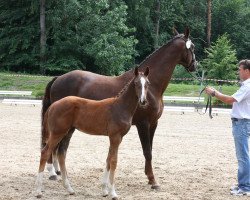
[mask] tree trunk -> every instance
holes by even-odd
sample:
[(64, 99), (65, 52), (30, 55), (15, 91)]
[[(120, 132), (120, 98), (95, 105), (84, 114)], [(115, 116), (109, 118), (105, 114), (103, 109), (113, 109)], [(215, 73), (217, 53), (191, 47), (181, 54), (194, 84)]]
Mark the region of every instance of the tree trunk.
[(156, 0), (155, 15), (155, 38), (154, 47), (156, 50), (159, 46), (159, 42), (158, 40), (159, 36), (159, 32), (160, 18), (160, 0)]
[(211, 9), (212, 5), (211, 7), (212, 0), (207, 0), (207, 46), (210, 47), (211, 43)]
[(46, 47), (46, 34), (45, 17), (45, 0), (40, 0), (40, 72), (43, 74), (45, 74), (45, 70), (44, 65), (46, 58), (45, 59)]

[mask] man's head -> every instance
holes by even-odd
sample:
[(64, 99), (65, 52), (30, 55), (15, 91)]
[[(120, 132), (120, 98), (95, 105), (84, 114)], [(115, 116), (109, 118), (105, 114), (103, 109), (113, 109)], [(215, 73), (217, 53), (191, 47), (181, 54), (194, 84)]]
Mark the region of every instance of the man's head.
[(250, 60), (246, 60), (248, 59), (244, 60), (241, 60), (239, 63), (239, 76), (242, 81), (243, 79), (243, 81), (248, 79), (249, 77), (250, 79)]

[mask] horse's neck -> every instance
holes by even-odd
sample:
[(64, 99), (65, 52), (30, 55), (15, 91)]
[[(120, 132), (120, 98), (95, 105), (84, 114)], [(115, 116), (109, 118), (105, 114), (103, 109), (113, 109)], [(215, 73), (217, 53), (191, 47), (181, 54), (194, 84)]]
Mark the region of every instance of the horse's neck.
[(116, 103), (120, 106), (124, 108), (124, 112), (128, 113), (128, 115), (133, 115), (137, 107), (138, 102), (139, 100), (136, 94), (135, 87), (135, 83), (134, 85), (133, 79), (121, 93), (117, 98)]
[[(172, 44), (166, 45), (157, 50), (149, 56), (140, 64), (139, 69), (141, 71), (145, 71), (146, 67), (148, 66), (150, 67), (150, 71), (148, 79), (149, 79), (150, 83), (150, 91), (155, 93), (153, 94), (155, 95), (162, 96), (169, 83), (176, 65), (177, 65), (180, 59), (180, 53), (178, 52), (183, 51), (177, 47), (173, 47), (174, 44), (170, 43)], [(134, 74), (133, 70), (129, 70), (117, 78), (122, 82), (123, 82), (123, 85), (130, 80), (134, 75)]]
[(180, 52), (179, 54), (180, 49), (174, 48), (170, 46), (172, 45), (164, 46), (160, 48), (162, 49), (160, 49), (147, 58), (141, 65), (140, 69), (144, 69), (146, 66), (150, 66), (150, 70), (149, 77), (148, 78), (151, 84), (150, 85), (151, 88), (154, 88), (155, 93), (158, 93), (154, 95), (158, 95), (162, 96), (169, 83), (176, 65), (178, 64), (180, 57)]

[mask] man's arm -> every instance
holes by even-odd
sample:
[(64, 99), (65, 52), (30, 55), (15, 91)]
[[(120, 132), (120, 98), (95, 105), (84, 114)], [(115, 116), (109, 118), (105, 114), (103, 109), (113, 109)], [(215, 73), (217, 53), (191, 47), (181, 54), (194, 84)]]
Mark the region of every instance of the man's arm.
[(218, 99), (227, 104), (228, 104), (232, 105), (235, 101), (236, 102), (238, 101), (231, 96), (222, 94), (222, 93), (211, 87), (206, 87), (205, 91), (207, 94), (217, 98)]

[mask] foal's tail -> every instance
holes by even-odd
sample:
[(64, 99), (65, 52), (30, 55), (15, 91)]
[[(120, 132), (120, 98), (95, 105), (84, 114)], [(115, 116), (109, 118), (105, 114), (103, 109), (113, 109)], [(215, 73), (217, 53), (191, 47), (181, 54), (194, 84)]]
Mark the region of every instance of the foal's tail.
[(51, 105), (50, 94), (51, 87), (54, 82), (58, 77), (54, 77), (47, 85), (46, 87), (44, 96), (42, 102), (42, 108), (41, 125), (41, 148), (42, 148), (46, 145), (46, 141), (48, 137), (47, 129), (46, 125), (47, 115), (46, 117), (46, 112), (50, 106)]

